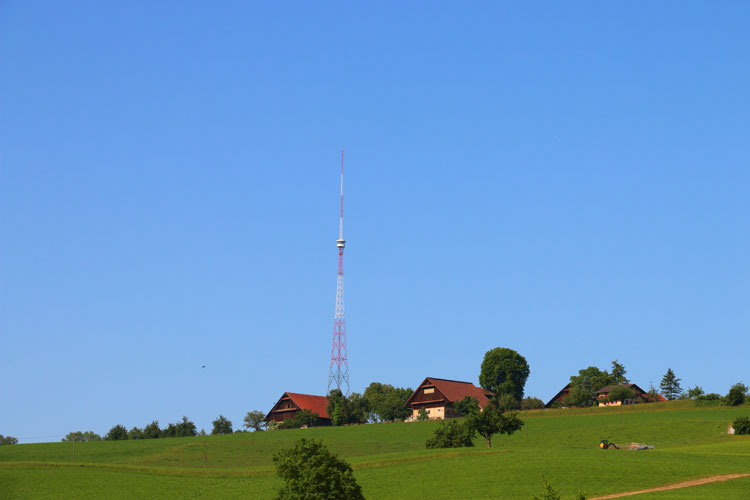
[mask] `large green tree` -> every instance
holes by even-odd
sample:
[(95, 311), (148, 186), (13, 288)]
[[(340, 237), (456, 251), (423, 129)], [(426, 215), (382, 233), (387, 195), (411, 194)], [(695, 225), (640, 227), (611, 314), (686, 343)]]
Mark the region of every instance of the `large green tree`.
[(63, 442), (69, 442), (73, 441), (82, 442), (101, 441), (102, 439), (100, 435), (92, 431), (80, 432), (82, 431), (75, 431), (67, 434), (65, 438), (62, 439)]
[(626, 377), (626, 370), (624, 366), (617, 361), (619, 360), (614, 360), (611, 364), (611, 370), (610, 379), (612, 385), (624, 385), (629, 383), (629, 381)]
[(357, 483), (351, 467), (348, 463), (332, 454), (320, 441), (309, 440), (302, 438), (293, 447), (276, 453), (273, 458), (277, 473), (286, 482), (276, 496), (276, 500), (365, 500), (360, 487)]
[(107, 440), (128, 440), (128, 431), (124, 426), (120, 425), (116, 425), (110, 429), (105, 438)]
[(0, 445), (8, 445), (17, 444), (19, 440), (15, 437), (11, 436), (4, 436), (0, 434)]
[(520, 403), (524, 394), (524, 387), (530, 372), (529, 366), (525, 358), (517, 352), (511, 349), (498, 347), (486, 352), (481, 367), (479, 382), (484, 389), (494, 392), (498, 396), (508, 394)]
[(261, 411), (257, 410), (253, 410), (248, 412), (244, 418), (243, 422), (243, 426), (247, 429), (251, 429), (255, 431), (262, 431), (265, 424), (265, 413)]
[(680, 384), (681, 379), (677, 378), (675, 374), (671, 368), (668, 369), (661, 381), (660, 388), (665, 398), (669, 400), (675, 400), (678, 398), (682, 391)]
[(594, 366), (590, 366), (579, 371), (577, 376), (570, 376), (570, 382), (572, 387), (580, 386), (592, 392), (594, 392), (603, 387), (613, 384), (611, 375), (605, 370), (603, 371)]
[(372, 382), (365, 390), (362, 397), (366, 404), (369, 414), (369, 420), (374, 421), (392, 421), (404, 419), (411, 414), (411, 410), (405, 406), (406, 401), (413, 392), (411, 388), (396, 388), (389, 384), (384, 384), (376, 382)]
[(220, 414), (212, 423), (213, 424), (212, 435), (227, 434), (233, 434), (232, 426), (232, 422), (227, 419), (227, 418)]

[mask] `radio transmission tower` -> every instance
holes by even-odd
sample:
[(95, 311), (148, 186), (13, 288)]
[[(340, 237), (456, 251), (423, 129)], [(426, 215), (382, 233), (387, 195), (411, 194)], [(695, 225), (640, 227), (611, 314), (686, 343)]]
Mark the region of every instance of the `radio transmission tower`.
[(343, 256), (345, 245), (343, 234), (343, 177), (344, 155), (342, 149), (341, 154), (341, 184), (340, 207), (340, 227), (339, 238), (336, 243), (338, 251), (338, 264), (337, 285), (333, 339), (329, 371), (328, 390), (337, 389), (348, 396), (350, 391), (347, 352), (347, 345), (346, 324), (344, 308)]

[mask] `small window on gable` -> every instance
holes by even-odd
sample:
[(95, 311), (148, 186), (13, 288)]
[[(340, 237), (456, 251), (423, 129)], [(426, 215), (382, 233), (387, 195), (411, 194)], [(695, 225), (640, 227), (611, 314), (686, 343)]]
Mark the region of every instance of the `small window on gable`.
[(423, 392), (425, 394), (430, 394), (434, 393), (435, 389), (433, 388), (425, 388)]

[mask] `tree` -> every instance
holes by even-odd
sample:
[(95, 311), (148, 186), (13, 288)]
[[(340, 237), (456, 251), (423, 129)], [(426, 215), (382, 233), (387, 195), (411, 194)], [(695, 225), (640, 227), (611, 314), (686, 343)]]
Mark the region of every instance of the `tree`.
[(426, 448), (445, 448), (474, 447), (472, 440), (474, 432), (467, 422), (460, 422), (457, 420), (450, 420), (442, 424), (439, 428), (435, 430), (433, 436), (426, 441)]
[(593, 366), (590, 366), (579, 371), (577, 376), (570, 376), (570, 382), (572, 387), (581, 386), (592, 393), (604, 387), (613, 383), (611, 375), (605, 370), (603, 371), (598, 368)]
[(728, 404), (732, 406), (736, 406), (740, 405), (744, 403), (748, 392), (748, 387), (741, 382), (739, 382), (731, 387), (728, 394), (726, 398)]
[(67, 434), (65, 438), (62, 439), (63, 442), (72, 442), (70, 441), (84, 442), (101, 441), (102, 439), (100, 435), (92, 431), (80, 432), (82, 431), (75, 431)]
[(273, 459), (278, 475), (285, 481), (285, 485), (279, 490), (275, 500), (364, 500), (360, 487), (357, 483), (351, 467), (348, 463), (329, 452), (321, 441), (308, 440), (303, 438), (296, 442), (293, 447), (279, 452), (274, 455)]
[(19, 440), (15, 437), (11, 436), (4, 436), (0, 433), (0, 445), (10, 445), (17, 444)]
[(454, 403), (453, 407), (454, 413), (458, 416), (465, 416), (480, 411), (478, 400), (474, 397), (467, 395), (461, 400)]
[(705, 393), (702, 387), (696, 385), (692, 388), (688, 389), (687, 393), (687, 397), (691, 399), (694, 399), (701, 395), (706, 394)]
[(154, 420), (144, 428), (143, 435), (145, 439), (153, 439), (158, 438), (162, 436), (158, 421)]
[(128, 440), (128, 433), (127, 429), (123, 426), (118, 424), (111, 428), (104, 439), (109, 440)]
[[(197, 435), (197, 429), (196, 425), (185, 416), (183, 416), (182, 421), (176, 424), (175, 425), (175, 437), (193, 437)], [(231, 421), (230, 423), (230, 430), (231, 428)]]
[(746, 435), (750, 434), (750, 417), (737, 417), (734, 421), (732, 425), (735, 431), (735, 434), (740, 435)]
[(265, 426), (265, 413), (261, 411), (257, 410), (253, 410), (248, 412), (244, 418), (244, 422), (243, 426), (247, 429), (251, 429), (255, 431), (262, 431)]
[(535, 397), (524, 398), (521, 402), (521, 409), (526, 410), (543, 409), (545, 406), (543, 401)]
[(585, 386), (588, 385), (590, 388), (590, 384), (584, 385), (574, 385), (571, 389), (569, 393), (565, 398), (563, 402), (564, 406), (579, 407), (587, 407), (592, 405), (595, 400), (595, 395), (593, 391)]
[(616, 360), (615, 359), (612, 363), (610, 378), (610, 383), (613, 385), (624, 385), (629, 383), (629, 380), (625, 377), (626, 371), (625, 367)]
[(613, 387), (610, 391), (608, 395), (608, 401), (613, 402), (619, 401), (623, 402), (635, 400), (636, 396), (637, 396), (635, 391), (633, 388), (626, 385), (618, 385)]
[(679, 383), (682, 379), (677, 378), (675, 374), (670, 367), (662, 379), (660, 386), (661, 391), (665, 398), (669, 400), (673, 400), (677, 399), (682, 391)]
[(420, 421), (425, 421), (429, 420), (429, 416), (425, 408), (421, 408), (418, 413), (417, 420)]
[(220, 414), (217, 419), (212, 422), (213, 427), (211, 435), (232, 434), (232, 422), (227, 419), (227, 418)]
[(128, 439), (133, 440), (144, 439), (143, 430), (139, 428), (135, 425), (128, 433)]
[(503, 411), (509, 411), (516, 410), (520, 409), (520, 403), (515, 397), (510, 394), (501, 394), (495, 398), (495, 405)]
[(524, 357), (512, 349), (498, 347), (486, 352), (481, 367), (479, 382), (484, 389), (494, 392), (498, 396), (509, 394), (518, 402), (523, 398), (525, 384), (530, 372), (529, 365)]
[(413, 392), (411, 388), (396, 388), (389, 384), (384, 384), (376, 382), (372, 382), (364, 391), (363, 398), (366, 403), (369, 414), (369, 420), (374, 421), (393, 421), (407, 418), (412, 411), (405, 406), (406, 401)]
[(494, 434), (511, 434), (518, 430), (523, 426), (523, 422), (519, 419), (515, 413), (503, 413), (500, 409), (488, 404), (482, 412), (471, 414), (465, 418), (470, 429), (484, 437), (489, 449), (491, 446), (491, 439)]

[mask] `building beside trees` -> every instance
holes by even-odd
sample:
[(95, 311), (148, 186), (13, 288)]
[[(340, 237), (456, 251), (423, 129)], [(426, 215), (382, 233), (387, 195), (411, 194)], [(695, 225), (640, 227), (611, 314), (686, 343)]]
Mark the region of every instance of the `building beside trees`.
[(472, 383), (432, 377), (427, 377), (417, 388), (406, 401), (406, 406), (411, 410), (411, 414), (406, 421), (414, 421), (418, 419), (421, 410), (425, 411), (430, 420), (439, 420), (458, 416), (455, 411), (455, 404), (468, 397), (476, 399), (480, 408), (484, 408), (495, 394), (490, 391), (477, 387)]
[(287, 420), (291, 419), (306, 410), (310, 413), (317, 414), (317, 421), (316, 425), (331, 425), (331, 419), (327, 411), (328, 402), (328, 398), (324, 396), (309, 395), (297, 393), (285, 392), (282, 396), (265, 417), (266, 422), (275, 422), (282, 423)]

